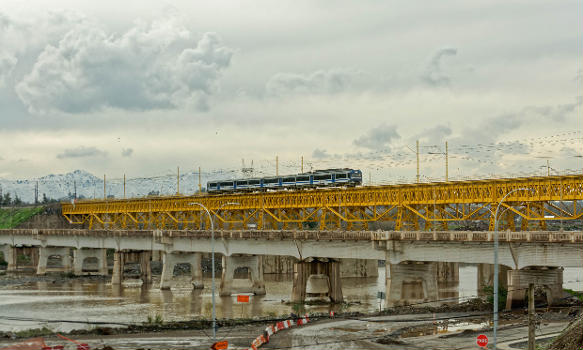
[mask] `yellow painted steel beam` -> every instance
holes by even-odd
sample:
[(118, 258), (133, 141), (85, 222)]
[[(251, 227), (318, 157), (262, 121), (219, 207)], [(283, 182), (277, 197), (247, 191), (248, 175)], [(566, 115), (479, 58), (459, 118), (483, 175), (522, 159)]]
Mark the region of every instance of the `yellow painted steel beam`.
[[(558, 176), (486, 180), (348, 188), (330, 188), (290, 191), (278, 191), (230, 194), (210, 194), (191, 196), (175, 196), (121, 200), (81, 201), (74, 204), (62, 203), (63, 214), (69, 221), (87, 223), (92, 227), (119, 226), (137, 228), (163, 228), (167, 227), (200, 228), (208, 224), (208, 218), (188, 219), (188, 215), (200, 215), (202, 210), (196, 203), (204, 204), (213, 214), (220, 224), (245, 229), (247, 225), (256, 225), (258, 229), (276, 229), (295, 222), (299, 229), (304, 224), (351, 229), (354, 223), (365, 225), (371, 222), (394, 222), (396, 230), (411, 226), (417, 229), (422, 222), (428, 229), (432, 222), (450, 222), (470, 220), (477, 221), (491, 221), (491, 211), (506, 194), (513, 190), (518, 190), (507, 197), (504, 203), (509, 218), (520, 216), (524, 221), (576, 220), (582, 218), (583, 184), (583, 175)], [(555, 202), (569, 203), (561, 209)], [(80, 216), (83, 220), (72, 220)]]

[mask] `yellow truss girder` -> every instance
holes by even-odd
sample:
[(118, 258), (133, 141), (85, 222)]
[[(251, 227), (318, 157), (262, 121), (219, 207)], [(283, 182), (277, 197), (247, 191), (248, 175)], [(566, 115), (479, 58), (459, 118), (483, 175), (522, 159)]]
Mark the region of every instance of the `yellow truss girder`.
[(501, 228), (514, 228), (514, 221), (520, 217), (522, 229), (529, 229), (528, 222), (539, 222), (539, 227), (543, 227), (547, 221), (560, 220), (582, 220), (583, 175), (556, 176), (451, 182), (346, 188), (328, 188), (304, 190), (186, 196), (175, 196), (118, 200), (81, 201), (75, 204), (62, 203), (62, 213), (71, 223), (83, 225), (89, 228), (153, 228), (200, 229), (210, 227), (207, 215), (197, 203), (205, 205), (214, 217), (214, 223), (221, 229), (229, 228), (282, 229), (293, 223), (298, 229), (307, 228), (368, 229), (370, 224), (387, 225), (396, 230), (417, 229), (432, 229), (437, 223), (443, 230), (450, 223), (468, 221), (487, 221), (493, 230), (493, 211), (501, 199), (511, 191), (515, 191), (507, 197), (501, 207)]

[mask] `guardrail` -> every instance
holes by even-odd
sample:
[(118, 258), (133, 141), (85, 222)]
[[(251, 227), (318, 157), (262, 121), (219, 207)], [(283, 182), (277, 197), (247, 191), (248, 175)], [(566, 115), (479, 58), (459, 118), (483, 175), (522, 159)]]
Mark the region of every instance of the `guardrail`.
[[(214, 232), (214, 238), (222, 239), (246, 240), (250, 239), (263, 240), (294, 240), (317, 241), (437, 241), (492, 242), (494, 238), (494, 232), (482, 231), (400, 231), (327, 231), (307, 230), (303, 231), (289, 230), (274, 230), (268, 231), (246, 230), (219, 230)], [(207, 230), (98, 230), (76, 229), (0, 229), (0, 235), (26, 235), (37, 236), (40, 240), (44, 236), (121, 237), (153, 237), (157, 239), (166, 238), (182, 238), (211, 239), (211, 232)], [(504, 231), (499, 233), (499, 242), (536, 242), (559, 243), (583, 243), (583, 231), (574, 231), (566, 232), (536, 231), (514, 232)]]

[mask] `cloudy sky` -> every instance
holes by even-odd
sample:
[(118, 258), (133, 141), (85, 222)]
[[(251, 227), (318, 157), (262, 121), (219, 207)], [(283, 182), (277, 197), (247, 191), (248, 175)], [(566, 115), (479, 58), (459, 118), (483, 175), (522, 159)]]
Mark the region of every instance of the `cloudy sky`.
[(542, 173), (548, 159), (554, 173), (583, 168), (581, 129), (582, 84), (580, 2), (527, 0), (427, 1), (186, 1), (163, 2), (142, 0), (115, 1), (43, 0), (26, 1), (1, 0), (0, 13), (0, 178), (33, 177), (82, 169), (110, 176), (154, 176), (181, 169), (234, 169), (240, 167), (242, 158), (252, 160), (261, 175), (275, 172), (275, 155), (279, 156), (281, 173), (298, 172), (302, 155), (307, 168), (358, 167), (378, 181), (409, 181), (415, 177), (415, 140), (421, 140), (422, 176), (429, 179), (443, 177), (445, 141), (449, 141), (450, 177)]

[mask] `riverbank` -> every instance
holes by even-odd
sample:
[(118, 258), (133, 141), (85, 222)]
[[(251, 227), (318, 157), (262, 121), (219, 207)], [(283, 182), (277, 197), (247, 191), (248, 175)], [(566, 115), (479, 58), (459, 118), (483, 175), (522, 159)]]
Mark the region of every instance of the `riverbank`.
[[(407, 308), (395, 308), (392, 315), (353, 313), (336, 315), (332, 318), (326, 314), (310, 315), (310, 324), (278, 332), (262, 348), (273, 349), (302, 347), (312, 349), (405, 349), (474, 349), (476, 336), (483, 333), (492, 338), (492, 332), (489, 314), (480, 311), (474, 312), (458, 312), (459, 308), (419, 308), (415, 314), (405, 314)], [(211, 324), (209, 320), (193, 320), (186, 322), (181, 322), (135, 325), (125, 328), (98, 327), (91, 330), (76, 330), (65, 335), (80, 342), (90, 344), (91, 348), (115, 350), (130, 349), (207, 349), (211, 342)], [(231, 349), (241, 349), (249, 347), (251, 341), (263, 332), (266, 327), (283, 319), (256, 318), (254, 319), (218, 320), (217, 338), (229, 341)], [(537, 310), (537, 335), (557, 335), (572, 321), (582, 314), (581, 305), (549, 310), (543, 309)], [(511, 349), (510, 343), (520, 344), (526, 334), (527, 316), (523, 309), (501, 314), (498, 342), (502, 349)], [(0, 348), (6, 346), (19, 343), (19, 341), (3, 333), (0, 337)], [(63, 340), (51, 334), (42, 336), (48, 345), (63, 344)], [(471, 303), (462, 307), (471, 307)]]

